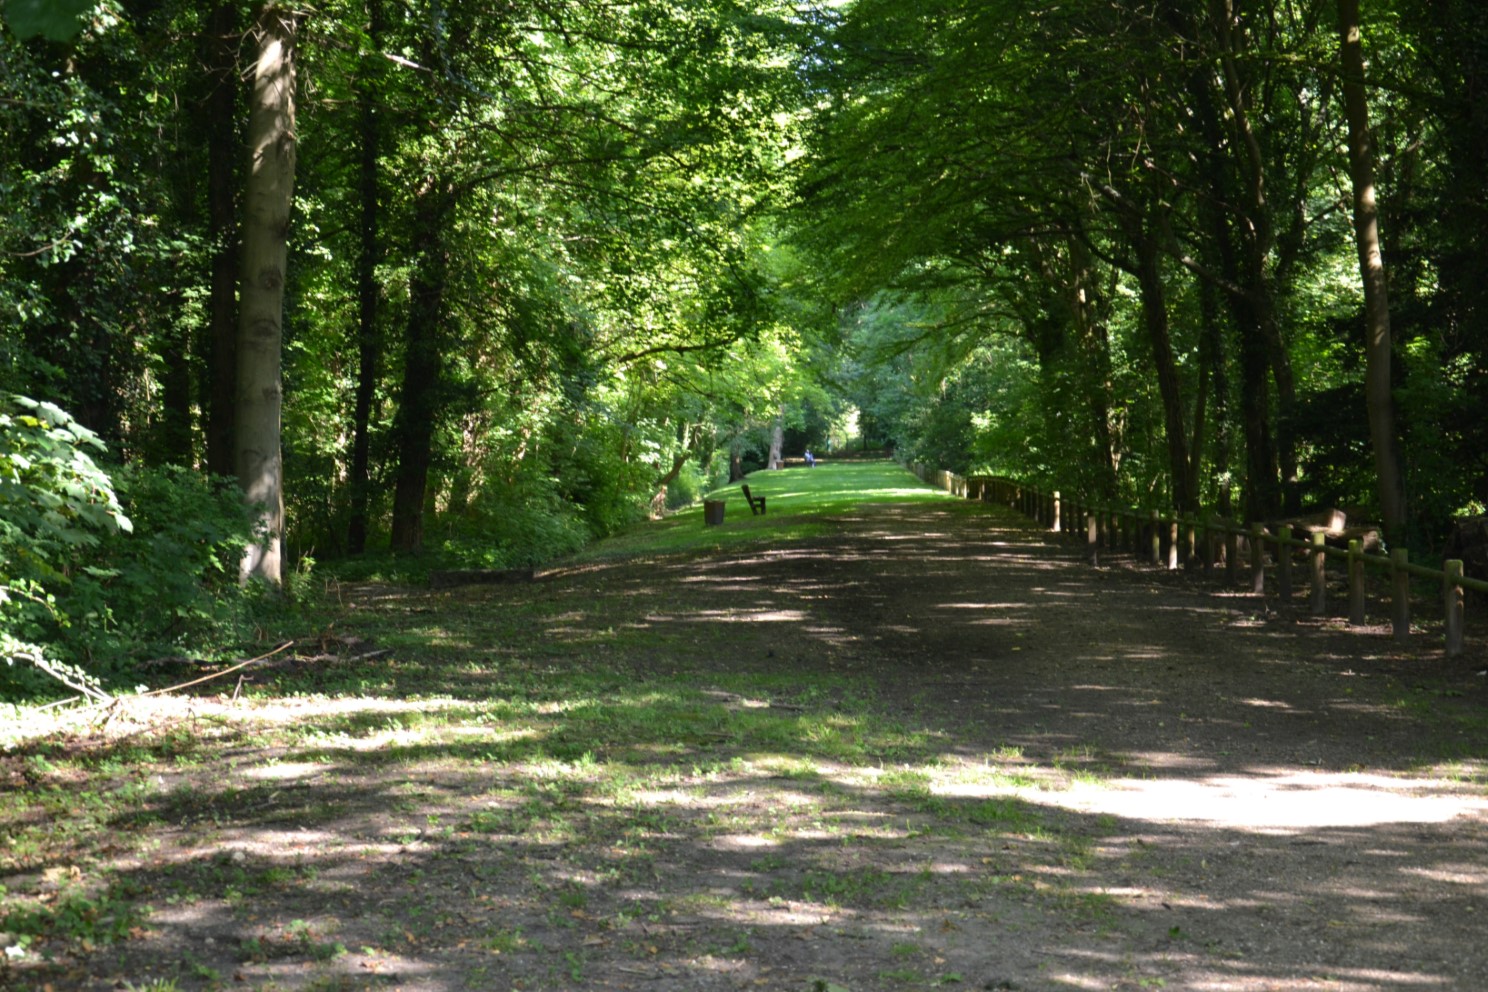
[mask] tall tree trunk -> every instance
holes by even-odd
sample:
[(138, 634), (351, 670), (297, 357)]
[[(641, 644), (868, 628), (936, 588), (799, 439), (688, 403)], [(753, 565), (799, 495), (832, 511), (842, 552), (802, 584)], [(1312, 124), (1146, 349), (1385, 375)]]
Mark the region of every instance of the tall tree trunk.
[[(1203, 322), (1201, 345), (1201, 361), (1210, 371), (1213, 383), (1213, 407), (1214, 435), (1213, 474), (1216, 485), (1216, 511), (1227, 518), (1232, 515), (1231, 440), (1229, 374), (1218, 288), (1209, 280), (1200, 280), (1198, 287), (1201, 318)], [(1197, 463), (1200, 449), (1198, 425), (1196, 423), (1193, 460)]]
[(250, 157), (244, 200), (243, 250), (237, 361), (237, 397), (235, 416), (237, 476), (258, 524), (257, 536), (245, 552), (240, 571), (244, 580), (259, 579), (277, 588), (283, 583), (283, 487), (281, 443), (281, 355), (284, 288), (296, 158), (294, 49), (297, 30), (296, 14), (270, 3), (260, 10), (255, 27), (258, 45), (248, 130)]
[(1353, 196), (1355, 235), (1365, 301), (1366, 407), (1377, 475), (1378, 491), (1387, 541), (1403, 542), (1406, 525), (1406, 503), (1391, 389), (1391, 325), (1388, 288), (1380, 241), (1374, 170), (1374, 150), (1368, 124), (1358, 0), (1338, 0), (1343, 88), (1349, 132), (1348, 143)]
[[(1280, 491), (1273, 496), (1269, 478), (1256, 491), (1257, 500), (1247, 510), (1256, 514), (1262, 505), (1277, 504), (1264, 512), (1267, 517), (1284, 502), (1289, 513), (1299, 509), (1299, 471), (1295, 440), (1295, 388), (1287, 349), (1277, 320), (1273, 281), (1267, 269), (1275, 239), (1272, 207), (1269, 200), (1264, 155), (1252, 124), (1251, 81), (1243, 76), (1241, 42), (1234, 0), (1216, 0), (1216, 24), (1220, 45), (1220, 65), (1230, 128), (1230, 141), (1242, 180), (1239, 199), (1242, 224), (1239, 230), (1245, 263), (1237, 268), (1243, 279), (1238, 281), (1250, 298), (1239, 305), (1246, 317), (1239, 322), (1242, 336), (1242, 373), (1260, 354), (1276, 383), (1279, 408), (1274, 443), (1267, 428), (1267, 462), (1275, 461), (1282, 481)], [(1249, 381), (1241, 406), (1253, 406)], [(1255, 432), (1251, 413), (1247, 414), (1248, 438)], [(1259, 468), (1259, 452), (1249, 459), (1253, 471)]]
[(746, 476), (743, 469), (742, 444), (742, 437), (736, 436), (730, 441), (729, 458), (729, 483), (742, 481)]
[(653, 494), (650, 504), (650, 515), (652, 519), (660, 519), (664, 514), (669, 485), (676, 480), (692, 454), (701, 434), (701, 425), (688, 425), (679, 421), (676, 436), (679, 447), (673, 456), (670, 468), (652, 486)]
[[(1234, 130), (1227, 134), (1207, 77), (1196, 77), (1192, 91), (1199, 124), (1205, 140), (1205, 158), (1214, 187), (1212, 195), (1199, 201), (1217, 256), (1218, 282), (1211, 285), (1224, 287), (1224, 298), (1239, 337), (1238, 353), (1241, 424), (1245, 450), (1244, 514), (1249, 521), (1267, 519), (1280, 509), (1280, 488), (1277, 481), (1277, 461), (1270, 424), (1270, 352), (1256, 304), (1265, 284), (1256, 285), (1257, 268), (1242, 263), (1264, 258), (1254, 247), (1266, 237), (1247, 213), (1227, 210), (1219, 206), (1243, 200), (1264, 206), (1264, 187), (1258, 154), (1245, 116), (1237, 126), (1246, 146), (1246, 192), (1235, 189), (1228, 151), (1237, 141)], [(1225, 478), (1231, 451), (1223, 433), (1216, 454), (1216, 469), (1221, 487), (1221, 513), (1226, 512), (1229, 485)], [(1216, 380), (1216, 403), (1226, 405), (1227, 380)], [(1207, 331), (1218, 334), (1219, 323), (1216, 313), (1205, 313)], [(1230, 86), (1235, 69), (1227, 56), (1226, 84)], [(1211, 293), (1200, 301), (1212, 310), (1215, 294)], [(1228, 0), (1217, 0), (1220, 10), (1230, 10)], [(1236, 91), (1227, 96), (1232, 103), (1239, 97)], [(1249, 250), (1238, 247), (1237, 242), (1245, 242)]]
[(208, 236), (211, 246), (210, 296), (204, 353), (207, 359), (201, 402), (205, 415), (205, 446), (207, 471), (219, 475), (233, 475), (236, 471), (236, 451), (233, 426), (236, 401), (236, 355), (238, 326), (237, 293), (239, 262), (237, 227), (237, 192), (239, 77), (236, 61), (241, 34), (236, 3), (219, 2), (208, 21), (205, 55), (209, 92), (205, 107), (208, 166), (207, 188)]
[(1158, 240), (1154, 233), (1143, 230), (1140, 222), (1134, 221), (1131, 226), (1134, 245), (1137, 255), (1137, 273), (1144, 321), (1153, 355), (1163, 409), (1174, 507), (1185, 514), (1197, 510), (1197, 497), (1191, 486), (1192, 475), (1189, 461), (1181, 384), (1172, 346), (1165, 290), (1162, 280)]
[(373, 67), (380, 57), (376, 50), (382, 40), (382, 0), (368, 0), (369, 39), (374, 51), (366, 58), (358, 84), (360, 148), (359, 174), (360, 222), (360, 244), (357, 273), (358, 317), (358, 367), (353, 424), (352, 457), (349, 482), (350, 508), (348, 527), (348, 552), (360, 554), (366, 546), (370, 495), (369, 463), (371, 419), (381, 347), (377, 318), (380, 290), (376, 278), (376, 267), (380, 258), (378, 189), (379, 185), (380, 127), (376, 111), (377, 92)]
[(429, 472), (432, 463), (433, 437), (440, 412), (443, 373), (444, 307), (450, 260), (444, 227), (449, 220), (451, 201), (447, 182), (435, 177), (419, 195), (413, 207), (417, 225), (415, 267), (410, 280), (410, 298), (404, 338), (404, 367), (394, 431), (398, 449), (398, 467), (394, 490), (391, 544), (394, 551), (409, 553), (421, 551)]
[(771, 440), (767, 461), (767, 468), (773, 470), (783, 468), (784, 418), (784, 408), (782, 407), (777, 416), (772, 427)]
[(1090, 438), (1095, 450), (1089, 467), (1093, 474), (1090, 494), (1109, 499), (1115, 495), (1118, 465), (1116, 443), (1112, 433), (1111, 412), (1112, 382), (1109, 335), (1098, 304), (1093, 259), (1080, 237), (1070, 236), (1068, 240), (1069, 266), (1064, 286), (1081, 353)]
[(176, 359), (165, 362), (161, 374), (161, 412), (154, 439), (152, 457), (162, 464), (190, 465), (192, 461), (192, 388), (191, 365), (186, 356), (191, 354), (191, 335), (183, 321), (174, 321), (166, 339), (166, 346)]
[(1045, 245), (1034, 241), (1029, 247), (1046, 291), (1039, 304), (1046, 317), (1025, 313), (1025, 322), (1039, 360), (1049, 443), (1055, 446), (1077, 444), (1089, 453), (1079, 464), (1080, 483), (1089, 495), (1109, 498), (1115, 494), (1117, 470), (1116, 444), (1111, 429), (1111, 376), (1108, 332), (1102, 319), (1092, 256), (1081, 236), (1067, 232), (1062, 239)]

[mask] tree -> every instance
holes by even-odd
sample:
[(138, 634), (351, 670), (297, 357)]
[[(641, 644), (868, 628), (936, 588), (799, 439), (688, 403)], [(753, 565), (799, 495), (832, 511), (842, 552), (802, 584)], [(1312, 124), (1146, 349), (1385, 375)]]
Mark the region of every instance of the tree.
[(1388, 286), (1380, 241), (1378, 212), (1374, 176), (1374, 145), (1369, 130), (1358, 0), (1338, 0), (1341, 63), (1348, 130), (1350, 173), (1353, 190), (1354, 227), (1365, 301), (1366, 402), (1385, 533), (1391, 541), (1404, 540), (1406, 525), (1406, 507), (1395, 422), (1391, 375), (1391, 334)]
[(296, 153), (294, 52), (299, 14), (270, 2), (261, 7), (255, 21), (257, 52), (247, 135), (250, 156), (245, 190), (235, 420), (237, 475), (248, 504), (255, 509), (260, 530), (245, 554), (240, 571), (244, 580), (257, 579), (277, 588), (283, 584), (284, 483), (281, 443), (282, 380), (281, 359), (288, 232), (292, 213)]
[(200, 104), (200, 124), (207, 143), (207, 223), (205, 235), (210, 252), (209, 303), (203, 348), (206, 364), (200, 401), (206, 418), (203, 427), (206, 466), (214, 475), (235, 475), (237, 454), (233, 427), (237, 393), (238, 283), (240, 276), (238, 233), (239, 120), (240, 92), (237, 52), (241, 39), (238, 4), (232, 0), (217, 2), (203, 33), (203, 57), (208, 95)]

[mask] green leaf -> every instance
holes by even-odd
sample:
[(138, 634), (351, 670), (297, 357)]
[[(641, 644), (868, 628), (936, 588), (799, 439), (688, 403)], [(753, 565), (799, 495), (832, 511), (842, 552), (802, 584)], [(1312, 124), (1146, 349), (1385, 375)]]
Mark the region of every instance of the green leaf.
[(94, 0), (4, 0), (4, 18), (14, 34), (22, 40), (40, 36), (54, 42), (69, 42), (83, 30), (86, 16), (95, 4)]

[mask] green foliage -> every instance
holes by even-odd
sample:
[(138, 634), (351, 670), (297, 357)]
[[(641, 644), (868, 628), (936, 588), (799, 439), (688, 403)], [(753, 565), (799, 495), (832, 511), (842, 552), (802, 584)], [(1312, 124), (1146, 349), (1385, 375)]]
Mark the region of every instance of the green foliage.
[(89, 453), (104, 451), (98, 438), (55, 405), (19, 396), (8, 396), (0, 404), (0, 654), (10, 666), (21, 659), (76, 688), (92, 690), (91, 678), (63, 664), (40, 642), (47, 632), (68, 626), (71, 620), (55, 599), (70, 582), (69, 572), (85, 549), (97, 546), (101, 535), (129, 531), (132, 526), (115, 495), (111, 481)]
[(96, 5), (96, 0), (6, 0), (3, 6), (4, 20), (18, 38), (24, 40), (39, 36), (55, 42), (71, 41), (84, 28), (86, 14)]
[(129, 466), (115, 475), (120, 499), (134, 523), (133, 535), (106, 538), (87, 557), (87, 565), (78, 569), (57, 604), (73, 621), (58, 633), (57, 648), (99, 674), (124, 674), (138, 657), (186, 653), (209, 656), (240, 641), (258, 605), (256, 589), (238, 584), (238, 564), (250, 536), (250, 526), (237, 485), (231, 480), (210, 478), (180, 467), (153, 468)]
[(667, 510), (676, 510), (690, 506), (700, 500), (707, 489), (712, 488), (697, 461), (689, 460), (683, 467), (675, 479), (668, 487), (666, 506)]
[(447, 535), (436, 548), (439, 559), (456, 567), (479, 568), (512, 568), (533, 567), (576, 551), (589, 541), (591, 533), (577, 507), (562, 501), (551, 486), (530, 486), (526, 488), (483, 495), (473, 511), (450, 523)]
[[(0, 650), (10, 665), (22, 660), (77, 690), (97, 694), (104, 679), (126, 677), (133, 660), (163, 653), (211, 654), (237, 641), (257, 606), (253, 591), (239, 588), (236, 565), (249, 536), (249, 525), (235, 483), (203, 477), (190, 469), (129, 466), (109, 476), (91, 456), (104, 448), (95, 436), (54, 405), (12, 396), (0, 418)], [(41, 690), (34, 677), (11, 671), (7, 695), (24, 695)]]
[(127, 938), (132, 930), (144, 923), (149, 909), (138, 902), (139, 891), (132, 885), (116, 884), (100, 894), (89, 894), (75, 888), (63, 892), (47, 906), (17, 908), (0, 914), (0, 931), (20, 936), (22, 946), (39, 939), (82, 941), (97, 945), (113, 944)]

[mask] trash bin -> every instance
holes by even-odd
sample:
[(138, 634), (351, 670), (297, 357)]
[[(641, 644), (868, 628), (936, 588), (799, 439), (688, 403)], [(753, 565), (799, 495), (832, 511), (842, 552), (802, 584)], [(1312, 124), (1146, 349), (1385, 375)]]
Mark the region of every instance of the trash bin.
[(725, 505), (725, 500), (704, 500), (704, 518), (705, 526), (712, 526), (721, 525), (724, 519)]

